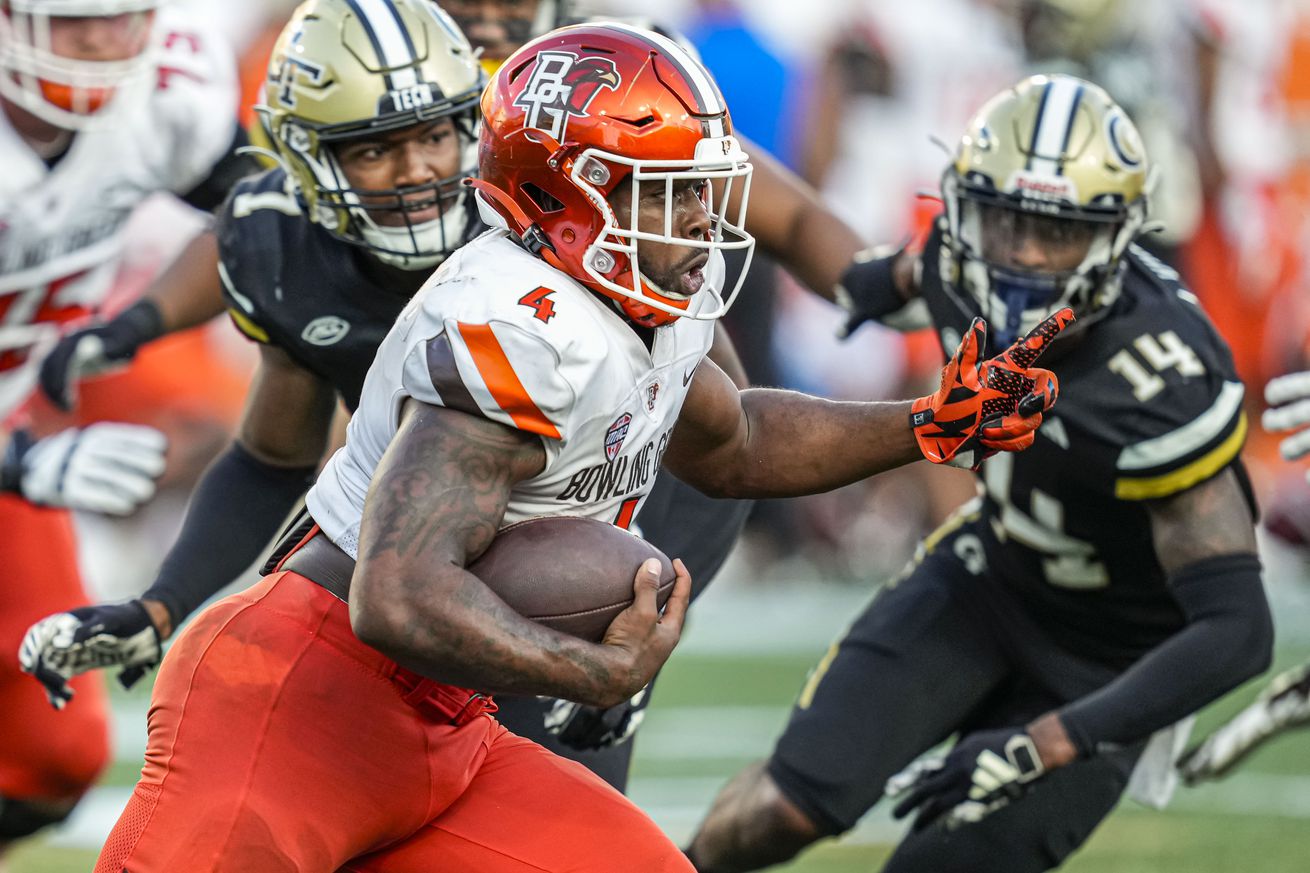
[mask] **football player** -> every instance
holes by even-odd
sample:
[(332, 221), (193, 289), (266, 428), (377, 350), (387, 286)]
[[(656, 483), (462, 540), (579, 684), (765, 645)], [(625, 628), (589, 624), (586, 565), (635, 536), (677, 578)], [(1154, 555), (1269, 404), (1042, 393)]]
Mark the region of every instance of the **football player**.
[[(477, 73), (465, 64), (455, 77), (424, 73), (448, 99), (435, 105), (419, 104), (389, 116), (388, 125), (414, 125), (448, 114), (461, 147), (457, 162), (436, 163), (424, 190), (439, 190), (444, 217), (416, 234), (378, 243), (384, 222), (404, 215), (385, 209), (338, 212), (326, 207), (344, 197), (318, 158), (297, 144), (301, 132), (329, 126), (332, 147), (366, 127), (377, 127), (378, 101), (388, 92), (386, 76), (361, 66), (339, 40), (308, 39), (306, 32), (322, 33), (312, 24), (289, 26), (272, 59), (265, 101), (271, 137), (285, 167), (244, 183), (224, 209), (216, 232), (202, 234), (132, 309), (107, 323), (91, 326), (62, 338), (41, 368), (42, 387), (61, 406), (73, 404), (77, 379), (123, 364), (155, 336), (204, 322), (227, 308), (240, 330), (261, 344), (262, 364), (238, 439), (202, 480), (179, 539), (149, 590), (131, 603), (78, 608), (37, 623), (28, 634), (26, 667), (44, 681), (54, 701), (66, 700), (65, 678), (90, 669), (121, 665), (120, 679), (129, 686), (160, 659), (160, 645), (190, 613), (257, 560), (309, 483), (323, 453), (333, 388), (352, 411), (377, 344), (428, 272), (453, 249), (486, 228), (455, 182), (473, 171), (470, 131)], [(787, 171), (766, 158), (757, 158), (752, 187), (769, 208), (749, 210), (746, 226), (772, 255), (812, 288), (829, 294), (862, 242)], [(528, 696), (503, 698), (500, 719), (512, 729), (588, 765), (621, 790), (626, 784), (633, 732), (649, 695), (644, 691), (632, 701), (605, 712)], [(669, 476), (660, 478), (638, 521), (643, 535), (667, 553), (684, 558), (700, 591), (727, 557), (747, 513), (747, 501), (711, 500)], [(711, 356), (743, 388), (747, 381), (725, 332), (719, 329)], [(467, 60), (467, 44), (445, 25), (423, 37)], [(410, 185), (391, 150), (390, 179), (368, 183), (395, 190)], [(312, 74), (313, 68), (341, 69), (340, 78)], [(349, 5), (337, 5), (329, 16), (356, 15)], [(402, 11), (402, 30), (419, 20)]]
[[(1190, 750), (1179, 760), (1179, 771), (1186, 782), (1193, 784), (1225, 776), (1259, 747), (1290, 730), (1310, 725), (1310, 661), (1296, 666), (1277, 675), (1252, 703)], [(1264, 412), (1261, 423), (1270, 432), (1295, 431), (1280, 442), (1281, 456), (1290, 461), (1310, 455), (1310, 371), (1280, 376), (1270, 381), (1265, 388), (1265, 400), (1271, 407)]]
[(23, 410), (37, 380), (37, 366), (65, 325), (85, 318), (102, 304), (120, 266), (126, 223), (135, 206), (154, 191), (172, 191), (201, 209), (216, 206), (243, 161), (228, 160), (236, 135), (234, 70), (223, 46), (176, 14), (156, 13), (157, 0), (4, 0), (0, 5), (0, 268), (0, 446), (0, 549), (9, 579), (0, 616), (0, 708), (6, 713), (0, 736), (0, 852), (6, 844), (65, 817), (108, 759), (104, 689), (88, 678), (77, 705), (56, 716), (20, 674), (16, 656), (25, 630), (37, 617), (84, 602), (68, 508), (123, 516), (151, 497), (164, 466), (164, 437), (152, 428), (103, 422), (37, 439)]
[[(1161, 803), (1172, 787), (1173, 725), (1269, 665), (1273, 633), (1254, 540), (1254, 502), (1239, 454), (1244, 438), (1243, 389), (1222, 339), (1174, 272), (1133, 244), (1147, 222), (1148, 162), (1130, 120), (1097, 85), (1066, 76), (1036, 76), (991, 99), (971, 122), (942, 178), (943, 211), (921, 253), (876, 251), (852, 268), (843, 283), (852, 324), (921, 312), (949, 345), (981, 314), (992, 329), (990, 341), (1005, 343), (1058, 307), (1073, 307), (1079, 321), (1054, 344), (1048, 360), (1066, 395), (1028, 452), (988, 459), (979, 472), (980, 496), (924, 542), (904, 576), (881, 591), (814, 669), (769, 760), (746, 769), (723, 788), (690, 845), (689, 856), (703, 873), (750, 870), (782, 862), (818, 839), (847, 831), (887, 792), (913, 824), (884, 869), (890, 871), (1042, 871), (1057, 866), (1081, 845), (1118, 801), (1136, 767), (1143, 794)], [(953, 735), (956, 742), (945, 755), (914, 760)]]
[[(306, 498), (312, 522), (270, 576), (207, 609), (171, 646), (155, 685), (146, 769), (100, 859), (97, 870), (237, 870), (278, 867), (306, 870), (686, 870), (686, 859), (643, 814), (589, 771), (507, 731), (488, 715), (488, 692), (545, 694), (598, 706), (615, 705), (645, 686), (678, 639), (691, 587), (683, 564), (662, 618), (648, 567), (634, 578), (635, 604), (617, 617), (600, 645), (565, 636), (520, 617), (465, 568), (504, 524), (531, 516), (569, 514), (629, 525), (662, 463), (712, 493), (743, 496), (799, 494), (830, 488), (921, 458), (968, 464), (984, 453), (1025, 448), (1056, 393), (1055, 379), (1032, 364), (1071, 317), (1062, 311), (997, 358), (979, 361), (985, 329), (976, 321), (933, 395), (908, 403), (835, 403), (789, 392), (739, 389), (705, 354), (735, 291), (722, 287), (722, 250), (754, 245), (725, 189), (748, 187), (751, 167), (733, 136), (726, 106), (705, 69), (675, 43), (646, 31), (615, 24), (564, 28), (528, 44), (508, 61), (483, 93), (477, 206), (495, 227), (450, 256), (407, 306), (377, 351), (343, 449), (334, 454)], [(350, 18), (338, 32), (361, 47), (361, 18)]]
[[(245, 570), (268, 543), (308, 487), (328, 445), (330, 424), (338, 399), (352, 411), (379, 342), (423, 280), (451, 251), (484, 229), (459, 182), (474, 169), (477, 101), (483, 80), (468, 43), (434, 5), (418, 0), (362, 6), (347, 0), (324, 0), (303, 6), (283, 30), (270, 61), (262, 113), (281, 166), (241, 181), (219, 211), (213, 231), (201, 235), (125, 316), (72, 333), (60, 342), (42, 370), (47, 383), (83, 366), (94, 370), (126, 360), (153, 335), (209, 319), (213, 297), (245, 335), (259, 344), (260, 362), (236, 441), (206, 472), (193, 498), (179, 541), (166, 557), (155, 584), (140, 599), (118, 605), (80, 608), (39, 622), (28, 635), (26, 668), (43, 681), (53, 703), (69, 696), (63, 679), (95, 667), (120, 665), (122, 683), (129, 686), (160, 658), (160, 644), (198, 605)], [(373, 55), (361, 56), (342, 34), (347, 25), (362, 38), (379, 40)], [(54, 399), (71, 406), (74, 383), (62, 381)], [(387, 51), (408, 51), (411, 44), (424, 46), (422, 53), (393, 59)]]

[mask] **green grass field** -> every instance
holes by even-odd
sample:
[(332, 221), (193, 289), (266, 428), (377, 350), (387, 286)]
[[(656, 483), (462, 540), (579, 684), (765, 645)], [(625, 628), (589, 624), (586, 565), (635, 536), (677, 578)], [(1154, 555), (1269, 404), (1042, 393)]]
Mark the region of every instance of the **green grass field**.
[[(724, 645), (725, 621), (742, 607), (729, 596), (717, 607), (709, 605), (664, 673), (637, 748), (632, 796), (676, 839), (685, 841), (721, 783), (747, 763), (766, 754), (807, 671), (859, 600), (846, 593), (795, 617), (789, 602), (774, 606), (741, 622), (757, 626), (729, 631)], [(1262, 873), (1303, 873), (1310, 868), (1310, 731), (1279, 740), (1256, 755), (1240, 772), (1221, 785), (1181, 792), (1167, 812), (1151, 811), (1126, 801), (1064, 869), (1076, 873), (1231, 873), (1250, 869)], [(777, 869), (797, 873), (871, 873), (887, 855), (896, 832), (882, 805), (846, 839), (819, 845), (793, 864)], [(112, 821), (112, 808), (108, 819), (89, 827), (85, 820), (59, 834), (24, 846), (12, 857), (11, 873), (59, 873), (90, 870), (96, 854), (93, 846), (74, 844)], [(1199, 729), (1203, 731), (1250, 699), (1261, 683), (1254, 682), (1204, 712)], [(107, 773), (105, 787), (122, 791), (132, 785), (139, 762), (124, 759)], [(779, 641), (781, 650), (760, 654), (752, 640), (786, 637), (780, 628), (828, 623)], [(1284, 666), (1310, 654), (1301, 645), (1280, 652), (1279, 663)], [(139, 715), (145, 695), (132, 694), (118, 703)]]

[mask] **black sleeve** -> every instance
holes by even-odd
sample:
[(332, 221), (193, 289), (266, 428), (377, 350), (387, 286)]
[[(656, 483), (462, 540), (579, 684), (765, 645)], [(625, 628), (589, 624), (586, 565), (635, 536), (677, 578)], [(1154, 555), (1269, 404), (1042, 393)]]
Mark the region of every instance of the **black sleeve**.
[(1170, 578), (1170, 585), (1188, 621), (1185, 627), (1141, 659), (1113, 682), (1065, 707), (1058, 715), (1081, 755), (1093, 754), (1103, 744), (1125, 745), (1136, 742), (1198, 710), (1242, 682), (1268, 668), (1272, 655), (1273, 625), (1260, 577), (1261, 565), (1254, 554), (1236, 554), (1205, 559), (1180, 570)]
[(197, 209), (207, 212), (211, 212), (222, 205), (232, 187), (243, 178), (258, 172), (261, 168), (253, 156), (246, 154), (237, 154), (237, 150), (250, 144), (246, 130), (239, 124), (233, 124), (235, 128), (231, 145), (224, 155), (212, 168), (208, 177), (188, 192), (181, 196), (182, 200)]
[(316, 467), (282, 468), (262, 463), (234, 442), (230, 449), (213, 462), (194, 491), (179, 538), (164, 560), (155, 583), (141, 597), (161, 602), (167, 609), (175, 627), (209, 597), (236, 578), (254, 562), (276, 534), (294, 505), (312, 483)]

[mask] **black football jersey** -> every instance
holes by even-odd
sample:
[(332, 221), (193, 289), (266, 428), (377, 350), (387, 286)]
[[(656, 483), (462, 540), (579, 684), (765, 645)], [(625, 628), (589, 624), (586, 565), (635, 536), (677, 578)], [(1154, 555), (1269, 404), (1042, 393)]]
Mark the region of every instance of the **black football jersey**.
[[(302, 366), (334, 386), (352, 412), (357, 407), (365, 376), (385, 335), (409, 299), (408, 291), (385, 287), (370, 277), (361, 265), (361, 258), (370, 257), (365, 251), (337, 239), (302, 215), (296, 198), (288, 191), (286, 173), (279, 167), (239, 182), (218, 215), (216, 226), (223, 291), (233, 322), (248, 338), (281, 348)], [(470, 209), (466, 239), (486, 230)]]
[[(1229, 349), (1176, 272), (1135, 245), (1127, 253), (1121, 293), (1109, 310), (1078, 334), (1058, 342), (1040, 363), (1059, 377), (1060, 395), (1027, 452), (997, 455), (985, 462), (980, 473), (985, 529), (995, 538), (986, 545), (996, 576), (1020, 594), (1019, 600), (1071, 648), (1117, 663), (1131, 662), (1181, 627), (1184, 618), (1170, 592), (1154, 548), (1145, 501), (1174, 495), (1234, 465), (1255, 510), (1239, 455), (1248, 425), (1243, 410), (1244, 387), (1236, 374)], [(961, 292), (941, 281), (939, 232), (933, 234), (924, 253), (922, 295), (945, 348), (953, 351), (975, 312)]]

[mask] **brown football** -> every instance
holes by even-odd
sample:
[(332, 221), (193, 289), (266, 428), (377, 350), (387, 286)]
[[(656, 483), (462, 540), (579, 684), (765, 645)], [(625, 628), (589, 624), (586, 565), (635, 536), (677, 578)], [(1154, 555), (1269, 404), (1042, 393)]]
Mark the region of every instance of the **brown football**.
[(502, 528), (486, 551), (467, 568), (509, 605), (524, 616), (556, 630), (598, 643), (614, 617), (633, 602), (633, 580), (642, 563), (653, 556), (663, 565), (657, 597), (660, 607), (667, 601), (675, 578), (671, 562), (661, 551), (633, 533), (602, 521), (583, 517), (557, 516), (528, 519)]

